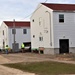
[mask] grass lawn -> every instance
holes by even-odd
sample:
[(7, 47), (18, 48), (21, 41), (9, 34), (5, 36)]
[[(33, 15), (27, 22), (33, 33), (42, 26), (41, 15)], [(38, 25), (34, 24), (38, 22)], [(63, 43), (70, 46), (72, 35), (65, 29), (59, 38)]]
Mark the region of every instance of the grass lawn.
[(3, 64), (6, 66), (19, 69), (23, 71), (25, 71), (35, 73), (39, 75), (52, 75), (65, 74), (75, 74), (75, 65), (71, 64), (67, 64), (55, 62), (35, 62), (33, 63), (22, 63), (8, 64)]

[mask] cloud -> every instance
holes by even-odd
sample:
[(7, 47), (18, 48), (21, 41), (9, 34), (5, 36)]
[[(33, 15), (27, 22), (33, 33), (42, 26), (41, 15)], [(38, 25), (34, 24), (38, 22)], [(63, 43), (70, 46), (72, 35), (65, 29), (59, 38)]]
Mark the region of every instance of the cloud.
[[(26, 17), (32, 13), (36, 8), (39, 3), (42, 3), (46, 1), (46, 0), (0, 0), (0, 21), (7, 20), (14, 20), (12, 19), (23, 20), (21, 19), (28, 20), (29, 18), (29, 17), (25, 19), (25, 17)], [(70, 3), (68, 4), (72, 3), (75, 3), (75, 1), (73, 0), (47, 0), (47, 2), (50, 3)]]
[(49, 0), (46, 2), (53, 3), (68, 3), (66, 4), (71, 3), (75, 3), (75, 0)]

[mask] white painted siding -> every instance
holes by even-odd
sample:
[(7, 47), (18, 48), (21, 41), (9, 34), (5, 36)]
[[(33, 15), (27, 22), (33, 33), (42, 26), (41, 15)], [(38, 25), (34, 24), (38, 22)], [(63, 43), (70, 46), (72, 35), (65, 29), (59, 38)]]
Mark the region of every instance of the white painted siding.
[[(4, 24), (6, 23), (2, 23), (1, 28), (1, 35), (0, 33), (1, 39), (1, 47), (3, 50), (3, 39), (5, 43), (5, 45), (9, 45), (8, 40), (8, 27)], [(3, 36), (3, 32), (4, 30), (4, 34)], [(5, 46), (4, 45), (4, 47), (5, 47)]]
[[(74, 51), (75, 47), (75, 12), (69, 11), (59, 11), (61, 12), (57, 11), (54, 11), (49, 8), (45, 6), (40, 4), (38, 7), (34, 12), (31, 18), (31, 42), (32, 48), (36, 48), (43, 47), (45, 48), (44, 52), (48, 54), (48, 53), (51, 54), (58, 54), (60, 53), (59, 48), (59, 39), (69, 39), (69, 45), (70, 49), (69, 47), (69, 52), (71, 52), (75, 53), (75, 49)], [(64, 23), (59, 23), (59, 14), (64, 14)], [(43, 37), (43, 41), (39, 41), (39, 37)], [(50, 44), (52, 41), (52, 47)], [(35, 37), (32, 36), (35, 35)], [(33, 21), (34, 19), (34, 23)]]
[[(21, 44), (24, 42), (31, 42), (31, 38), (29, 37), (31, 37), (30, 32), (30, 27), (24, 27), (20, 28), (16, 28), (15, 40), (17, 44), (18, 42), (19, 44), (19, 48), (21, 48)], [(12, 44), (14, 41), (14, 37), (12, 33), (12, 28), (9, 28), (9, 44), (12, 49)], [(27, 34), (23, 34), (23, 29), (27, 29)]]
[[(53, 12), (53, 20), (54, 30), (53, 28), (54, 32), (54, 46), (55, 48), (59, 48), (59, 39), (69, 39), (69, 46), (71, 47), (75, 47), (75, 13), (69, 12), (71, 13), (67, 12)], [(64, 14), (64, 23), (59, 23), (59, 14)]]
[[(30, 27), (24, 27), (20, 28), (16, 28), (16, 32), (15, 39), (16, 43), (19, 43), (19, 48), (21, 48), (21, 44), (24, 42), (31, 42), (31, 36), (30, 31)], [(1, 26), (1, 35), (0, 33), (1, 39), (1, 44), (0, 42), (2, 50), (3, 48), (3, 39), (5, 43), (5, 45), (9, 45), (10, 48), (12, 48), (12, 44), (14, 40), (13, 38), (12, 29), (13, 28), (8, 28), (6, 24), (3, 22)], [(27, 29), (27, 34), (23, 34), (23, 29)], [(3, 33), (3, 29), (4, 31), (4, 36)]]
[[(55, 45), (53, 44), (52, 45), (51, 47), (50, 45), (51, 41), (53, 43), (53, 22), (52, 23), (53, 19), (52, 21), (53, 16), (52, 18), (53, 14), (52, 16), (52, 10), (43, 5), (40, 6), (40, 7), (36, 9), (31, 18), (31, 42), (32, 48), (39, 48), (40, 47), (51, 48)], [(43, 41), (39, 41), (39, 37), (43, 37)], [(50, 29), (50, 24), (51, 26), (51, 31)], [(50, 41), (50, 36), (52, 39)], [(51, 32), (51, 36), (50, 35), (50, 30)], [(35, 35), (34, 39), (33, 36), (33, 35)], [(34, 23), (33, 21), (34, 19)]]
[(2, 36), (1, 30), (1, 26), (0, 28), (0, 49), (2, 49), (2, 41), (1, 34)]

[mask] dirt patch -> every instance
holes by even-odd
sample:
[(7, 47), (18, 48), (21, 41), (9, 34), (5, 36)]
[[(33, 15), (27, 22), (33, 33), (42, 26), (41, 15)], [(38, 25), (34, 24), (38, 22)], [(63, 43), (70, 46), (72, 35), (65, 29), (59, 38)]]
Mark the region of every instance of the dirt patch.
[(71, 58), (66, 58), (58, 57), (54, 59), (58, 60), (62, 60), (63, 62), (63, 60), (67, 61), (71, 61), (73, 59)]
[(10, 60), (0, 55), (0, 64), (9, 63), (10, 61)]
[(3, 54), (0, 56), (1, 60), (0, 59), (0, 64), (8, 63), (12, 63), (25, 62), (35, 62), (48, 61), (74, 61), (75, 57), (75, 55), (73, 54), (67, 54), (63, 55), (65, 54), (57, 55), (46, 55), (42, 54), (28, 53), (16, 53), (14, 54), (10, 54), (6, 55), (8, 54)]

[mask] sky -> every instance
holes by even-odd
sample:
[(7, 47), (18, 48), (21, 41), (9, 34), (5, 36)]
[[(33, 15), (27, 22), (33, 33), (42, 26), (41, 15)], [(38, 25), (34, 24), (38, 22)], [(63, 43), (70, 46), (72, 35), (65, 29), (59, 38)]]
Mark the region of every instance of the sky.
[(75, 4), (75, 0), (4, 0), (0, 0), (0, 23), (1, 25), (2, 21), (13, 21), (14, 18), (16, 22), (17, 21), (29, 21), (32, 14), (37, 7), (39, 3), (44, 3), (46, 1), (46, 3), (64, 3), (69, 4), (67, 3), (71, 4), (69, 3), (74, 4)]

